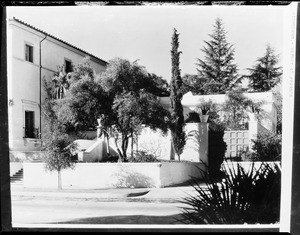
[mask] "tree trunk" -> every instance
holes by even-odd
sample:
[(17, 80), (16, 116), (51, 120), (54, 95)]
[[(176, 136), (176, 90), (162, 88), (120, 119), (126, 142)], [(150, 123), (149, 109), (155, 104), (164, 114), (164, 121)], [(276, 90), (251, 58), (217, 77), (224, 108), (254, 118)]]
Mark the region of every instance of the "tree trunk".
[(118, 148), (117, 147), (118, 154), (119, 152), (118, 162), (123, 162), (124, 157), (122, 151)]
[(134, 137), (132, 132), (131, 137), (131, 156), (133, 159), (133, 153), (134, 141)]
[(107, 154), (110, 155), (110, 149), (109, 140), (109, 136), (110, 135), (106, 134), (107, 144)]
[(62, 183), (61, 176), (61, 172), (59, 169), (58, 174), (58, 189), (61, 190), (62, 188)]
[(179, 162), (180, 160), (180, 156), (176, 151), (174, 146), (173, 137), (171, 140), (171, 149), (170, 160), (173, 160), (178, 159)]
[(136, 142), (136, 153), (138, 153), (138, 137), (137, 135)]
[(128, 161), (127, 156), (128, 141), (128, 139), (126, 139), (125, 142), (123, 150), (123, 161), (126, 162)]
[(128, 143), (128, 137), (126, 136), (124, 137), (122, 137), (122, 145), (123, 159), (124, 162), (127, 162), (127, 155), (126, 151), (127, 153)]
[(118, 162), (122, 162), (123, 160), (122, 161), (123, 157), (123, 154), (119, 147), (117, 138), (115, 137), (114, 136), (115, 146), (116, 144), (117, 151), (119, 155)]
[(175, 151), (173, 142), (173, 138), (171, 138), (171, 147), (170, 156), (170, 160), (175, 160)]

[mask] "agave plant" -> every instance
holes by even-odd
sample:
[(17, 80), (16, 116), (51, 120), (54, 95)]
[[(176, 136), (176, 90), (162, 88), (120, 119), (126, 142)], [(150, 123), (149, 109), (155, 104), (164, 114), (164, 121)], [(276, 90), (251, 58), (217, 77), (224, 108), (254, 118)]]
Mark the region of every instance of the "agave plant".
[(185, 223), (200, 224), (232, 224), (255, 223), (274, 223), (278, 222), (279, 218), (280, 188), (280, 183), (281, 171), (278, 165), (271, 165), (263, 162), (257, 170), (253, 162), (249, 170), (245, 170), (239, 163), (236, 168), (233, 167), (223, 168), (224, 176), (221, 182), (216, 182), (212, 180), (207, 173), (203, 172), (202, 183), (204, 179), (205, 185), (199, 183), (199, 179), (195, 178), (191, 182), (196, 192), (194, 196), (191, 195), (179, 201), (187, 205), (182, 208), (181, 218), (178, 221)]

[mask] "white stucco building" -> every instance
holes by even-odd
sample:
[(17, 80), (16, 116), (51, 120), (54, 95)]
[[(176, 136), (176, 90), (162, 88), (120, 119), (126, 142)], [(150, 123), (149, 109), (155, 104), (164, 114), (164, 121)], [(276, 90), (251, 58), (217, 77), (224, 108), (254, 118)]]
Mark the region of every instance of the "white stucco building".
[[(256, 139), (257, 135), (264, 132), (268, 131), (276, 133), (277, 119), (278, 108), (275, 104), (275, 98), (272, 92), (256, 92), (252, 93), (244, 93), (245, 97), (255, 102), (261, 103), (260, 119), (256, 119), (249, 111), (248, 116), (249, 116), (248, 125), (248, 130), (226, 130), (223, 138), (227, 145), (225, 157), (229, 158), (232, 157), (237, 157), (242, 150), (251, 149), (252, 140)], [(197, 106), (201, 105), (202, 102), (206, 102), (210, 101), (215, 104), (220, 106), (225, 103), (228, 98), (225, 94), (207, 95), (193, 95), (190, 91), (183, 96), (181, 103), (182, 103), (184, 114), (185, 119), (188, 119), (189, 113), (195, 110)], [(161, 104), (166, 108), (169, 108), (170, 104), (170, 97), (161, 97), (160, 100)], [(220, 110), (219, 113), (221, 119), (227, 114)], [(207, 147), (210, 143), (206, 143)]]
[(97, 74), (105, 70), (107, 62), (58, 38), (17, 19), (14, 18), (7, 21), (7, 53), (8, 91), (9, 139), (9, 146), (11, 151), (34, 151), (39, 150), (40, 144), (39, 133), (43, 131), (43, 125), (41, 122), (41, 104), (44, 97), (42, 83), (42, 78), (50, 79), (53, 74), (58, 71), (57, 66), (64, 66), (65, 72), (70, 72), (72, 68), (82, 62), (83, 57), (90, 56), (91, 65)]
[[(278, 107), (276, 107), (275, 102), (275, 98), (272, 92), (262, 92), (244, 93), (245, 97), (255, 102), (261, 102), (261, 111), (263, 118), (260, 119), (260, 124), (265, 128), (272, 132), (276, 132), (277, 118)], [(193, 95), (190, 91), (183, 96), (181, 103), (183, 107), (185, 119), (187, 118), (189, 113), (195, 110), (196, 107), (200, 105), (204, 100), (205, 102), (212, 101), (215, 105), (220, 105), (224, 104), (227, 98), (226, 94), (206, 95)], [(170, 104), (170, 97), (161, 97), (160, 100), (161, 104), (165, 107), (168, 108)], [(220, 110), (220, 115), (221, 119), (224, 113)]]

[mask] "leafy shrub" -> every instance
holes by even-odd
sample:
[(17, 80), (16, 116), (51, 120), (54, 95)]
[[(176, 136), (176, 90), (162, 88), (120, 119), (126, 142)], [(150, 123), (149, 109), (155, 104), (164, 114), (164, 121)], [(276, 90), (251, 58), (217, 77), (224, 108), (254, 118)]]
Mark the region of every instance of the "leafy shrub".
[(199, 179), (194, 179), (192, 183), (196, 191), (196, 196), (190, 196), (180, 201), (188, 206), (182, 208), (183, 212), (181, 213), (182, 219), (178, 219), (183, 223), (202, 224), (239, 224), (248, 223), (252, 224), (257, 223), (275, 223), (279, 221), (280, 203), (280, 187), (281, 171), (278, 165), (271, 165), (264, 163), (256, 171), (253, 162), (248, 172), (238, 163), (236, 169), (230, 168), (223, 169), (225, 174), (222, 182), (215, 182), (210, 179), (207, 174), (203, 172), (203, 179), (205, 183), (205, 187), (199, 184)]
[(247, 113), (250, 111), (252, 113), (259, 114), (261, 110), (261, 108), (262, 102), (255, 102), (248, 98), (244, 95), (244, 91), (243, 89), (240, 89), (236, 90), (232, 90), (227, 92), (226, 95), (227, 98), (225, 102), (222, 106), (223, 112), (225, 112), (224, 119), (225, 124), (226, 122), (226, 128), (229, 130), (242, 130), (240, 129), (246, 130), (248, 127), (247, 121), (249, 118)]
[(158, 162), (158, 159), (152, 154), (148, 154), (147, 152), (143, 151), (139, 151), (135, 153), (134, 156), (129, 158), (128, 161), (129, 162)]
[(119, 158), (119, 157), (116, 153), (115, 155), (113, 154), (108, 154), (107, 159), (106, 158), (105, 162), (118, 162)]
[(77, 148), (77, 144), (71, 141), (70, 140), (67, 134), (61, 133), (58, 131), (52, 133), (52, 138), (44, 139), (44, 146), (46, 153), (44, 160), (46, 170), (53, 171), (57, 171), (58, 173), (58, 189), (62, 189), (61, 172), (62, 170), (70, 168), (72, 169), (75, 167), (76, 159), (75, 153)]
[[(255, 152), (251, 151), (250, 152), (248, 147), (247, 149), (242, 150), (238, 152), (238, 156), (236, 157), (237, 161), (260, 161), (257, 158), (257, 156)], [(234, 159), (229, 159), (232, 160)]]
[(260, 161), (279, 161), (281, 160), (281, 156), (282, 138), (281, 134), (267, 133), (266, 134), (262, 134), (258, 135), (256, 140), (252, 140), (253, 144), (252, 149), (254, 151), (255, 155), (255, 160)]
[(203, 115), (208, 115), (210, 111), (210, 110), (214, 105), (212, 101), (211, 100), (207, 101), (206, 101), (202, 99), (200, 104), (196, 107), (197, 112), (202, 114)]
[(198, 113), (193, 111), (189, 113), (187, 119), (186, 118), (185, 123), (198, 123), (200, 122), (200, 118)]
[(67, 135), (59, 134), (61, 135), (55, 135), (55, 138), (47, 142), (47, 145), (46, 150), (47, 154), (44, 160), (45, 160), (46, 166), (45, 164), (46, 169), (52, 171), (54, 170), (59, 171), (68, 168), (74, 168), (75, 164), (75, 163), (72, 159), (74, 154), (72, 154), (76, 151), (77, 145), (73, 142), (69, 141)]

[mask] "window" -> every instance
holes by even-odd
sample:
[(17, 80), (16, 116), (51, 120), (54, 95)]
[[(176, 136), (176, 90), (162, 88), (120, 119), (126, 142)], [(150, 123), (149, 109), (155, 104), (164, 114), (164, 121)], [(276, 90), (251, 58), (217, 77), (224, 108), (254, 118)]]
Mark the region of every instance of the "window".
[(73, 71), (72, 62), (69, 60), (65, 60), (65, 73), (68, 73)]
[(25, 111), (25, 138), (35, 138), (35, 134), (34, 119), (34, 111)]
[(31, 62), (33, 62), (33, 46), (31, 46), (27, 44), (25, 46), (25, 60)]

